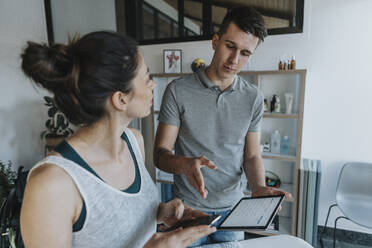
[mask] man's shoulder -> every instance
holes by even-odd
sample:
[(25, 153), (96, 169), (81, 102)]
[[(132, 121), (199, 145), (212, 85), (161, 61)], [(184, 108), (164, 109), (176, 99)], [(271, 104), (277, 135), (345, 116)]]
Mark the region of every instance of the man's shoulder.
[(194, 84), (199, 81), (198, 75), (195, 73), (191, 73), (175, 79), (170, 82), (170, 85), (179, 86), (186, 86)]
[(178, 90), (180, 90), (188, 88), (193, 88), (200, 87), (200, 81), (198, 75), (195, 73), (191, 73), (175, 79), (171, 81), (168, 85), (168, 87), (172, 89), (173, 91)]
[(253, 83), (250, 82), (241, 76), (237, 75), (238, 79), (237, 84), (237, 90), (248, 93), (256, 95), (261, 95), (262, 93), (260, 89)]

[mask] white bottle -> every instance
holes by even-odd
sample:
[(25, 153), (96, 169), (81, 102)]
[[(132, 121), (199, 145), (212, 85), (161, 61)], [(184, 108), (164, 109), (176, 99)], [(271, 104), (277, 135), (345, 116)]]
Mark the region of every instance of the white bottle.
[(278, 154), (280, 153), (280, 149), (281, 145), (280, 146), (281, 140), (281, 136), (278, 130), (275, 130), (271, 135), (271, 152), (274, 153), (278, 153)]

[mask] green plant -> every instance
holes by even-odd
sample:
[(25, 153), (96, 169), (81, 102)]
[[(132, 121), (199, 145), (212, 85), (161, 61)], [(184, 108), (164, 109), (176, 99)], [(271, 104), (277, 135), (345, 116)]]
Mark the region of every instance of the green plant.
[(19, 166), (17, 172), (12, 169), (12, 162), (9, 160), (7, 164), (0, 160), (0, 183), (1, 181), (0, 191), (2, 198), (0, 213), (0, 248), (24, 248), (20, 230), (20, 214), (24, 191), (27, 179), (28, 171), (23, 171), (23, 166)]
[(49, 119), (45, 122), (45, 126), (47, 130), (44, 130), (41, 134), (41, 138), (52, 138), (67, 137), (73, 133), (73, 131), (69, 126), (69, 122), (66, 117), (57, 107), (55, 103), (53, 98), (48, 96), (44, 96), (45, 104), (45, 105), (49, 107), (48, 111), (48, 115)]
[(12, 168), (12, 162), (10, 161), (9, 160), (7, 164), (0, 160), (0, 195), (1, 199), (7, 197), (10, 191), (14, 186), (15, 180), (17, 176), (17, 174)]

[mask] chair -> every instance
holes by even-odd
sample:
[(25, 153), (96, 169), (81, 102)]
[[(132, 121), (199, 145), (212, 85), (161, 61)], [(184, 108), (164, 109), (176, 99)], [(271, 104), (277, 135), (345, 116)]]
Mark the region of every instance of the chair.
[(327, 224), (329, 215), (332, 208), (336, 206), (340, 209), (344, 216), (340, 216), (335, 219), (333, 238), (333, 247), (336, 247), (335, 239), (337, 227), (337, 221), (342, 218), (347, 219), (357, 224), (367, 228), (372, 228), (372, 163), (348, 163), (343, 166), (338, 179), (336, 194), (336, 204), (334, 204), (329, 207), (323, 232), (324, 234)]

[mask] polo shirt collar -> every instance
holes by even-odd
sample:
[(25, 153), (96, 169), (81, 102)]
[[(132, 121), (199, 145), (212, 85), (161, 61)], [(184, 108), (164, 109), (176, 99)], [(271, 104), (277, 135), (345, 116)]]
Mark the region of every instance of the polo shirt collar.
[[(207, 75), (204, 68), (204, 70), (199, 70), (197, 74), (203, 86), (205, 86), (207, 88), (212, 88), (218, 86), (212, 82)], [(229, 90), (233, 91), (237, 89), (238, 81), (239, 80), (237, 76), (235, 76), (232, 85), (231, 85), (224, 91)]]

